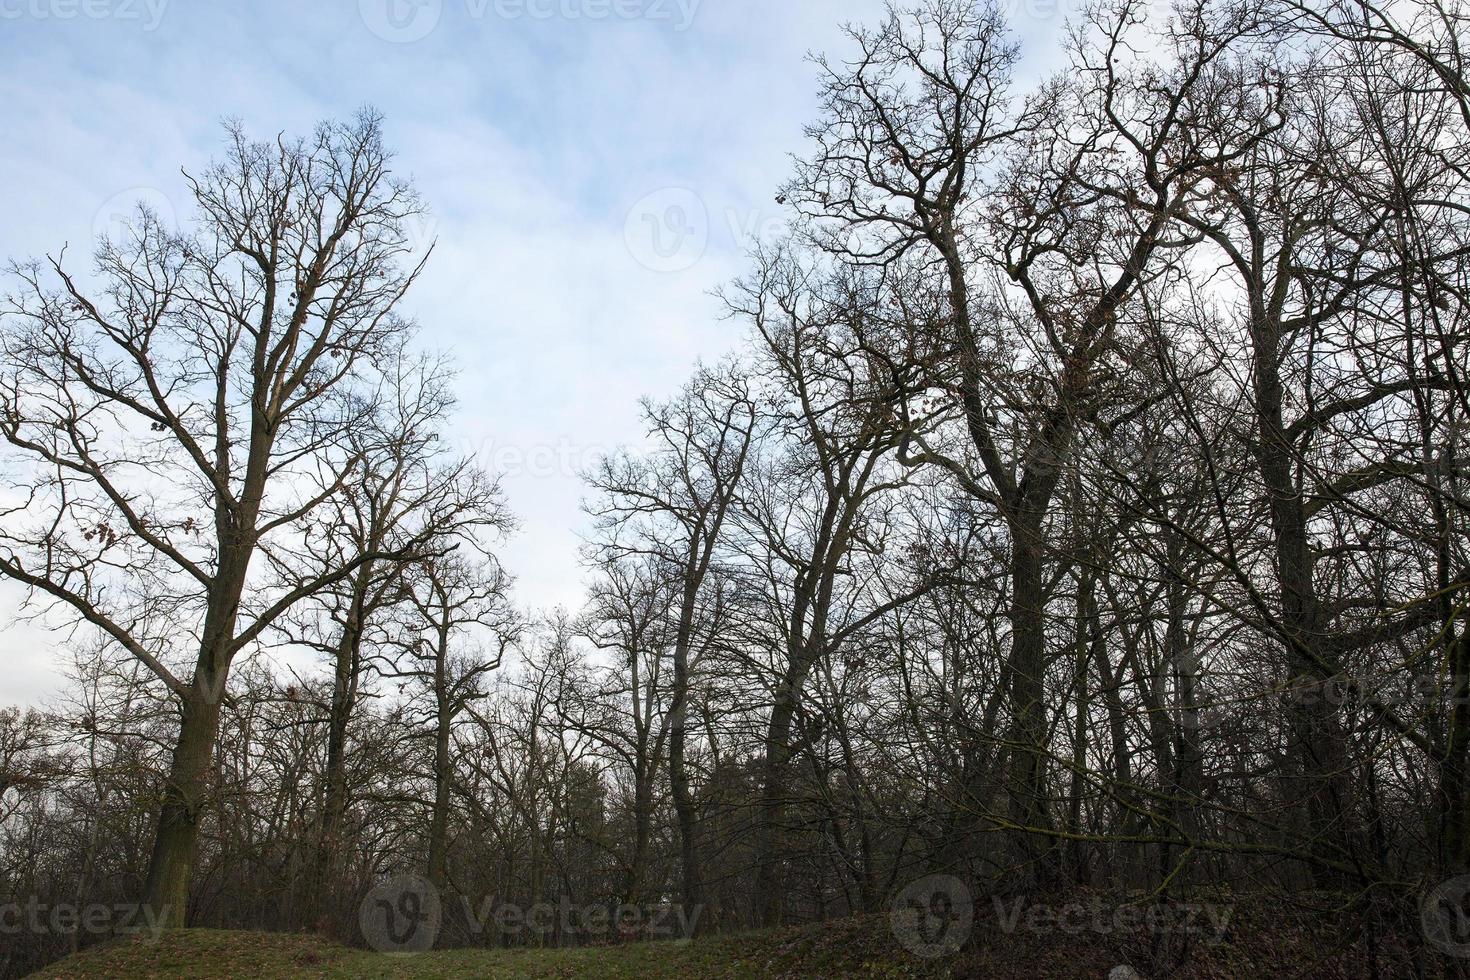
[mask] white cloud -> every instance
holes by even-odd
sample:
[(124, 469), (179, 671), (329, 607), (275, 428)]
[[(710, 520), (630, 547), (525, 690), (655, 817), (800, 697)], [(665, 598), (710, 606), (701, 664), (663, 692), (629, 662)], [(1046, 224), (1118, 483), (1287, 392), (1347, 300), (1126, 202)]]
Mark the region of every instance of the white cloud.
[[(815, 72), (803, 55), (839, 44), (842, 21), (876, 17), (878, 0), (703, 0), (685, 31), (650, 18), (587, 19), (472, 16), (486, 5), (444, 0), (435, 27), (414, 43), (387, 43), (369, 29), (354, 0), (322, 5), (264, 1), (238, 5), (168, 4), (154, 32), (125, 21), (8, 20), (0, 40), (0, 99), (7, 107), (7, 148), (0, 156), (0, 183), (10, 188), (0, 253), (22, 258), (70, 243), (81, 254), (100, 209), (121, 191), (145, 187), (187, 209), (179, 168), (200, 169), (219, 148), (219, 119), (238, 115), (256, 135), (306, 131), (315, 120), (372, 104), (384, 110), (401, 171), (412, 175), (434, 214), (422, 237), (438, 239), (438, 252), (406, 307), (423, 325), (425, 342), (454, 350), (461, 370), (462, 439), (512, 466), (504, 485), (524, 527), (504, 554), (526, 605), (576, 604), (582, 573), (576, 562), (581, 486), (569, 468), (545, 459), (586, 461), (594, 451), (641, 438), (636, 399), (673, 392), (698, 356), (713, 357), (733, 346), (743, 327), (723, 320), (709, 291), (743, 268), (741, 230), (771, 229), (781, 217), (773, 198), (815, 107)], [(644, 196), (671, 186), (691, 190), (708, 210), (708, 242), (698, 260), (675, 272), (655, 272), (639, 264), (624, 238), (628, 210)], [(9, 630), (0, 651), (7, 668), (0, 702), (33, 700), (61, 678), (41, 632)], [(12, 607), (11, 592), (0, 591), (0, 609)]]

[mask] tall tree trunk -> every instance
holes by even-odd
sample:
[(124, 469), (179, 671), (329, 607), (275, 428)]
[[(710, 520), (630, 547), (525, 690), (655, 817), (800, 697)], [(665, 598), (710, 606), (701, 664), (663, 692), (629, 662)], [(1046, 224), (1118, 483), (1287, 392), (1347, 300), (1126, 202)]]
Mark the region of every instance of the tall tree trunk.
[(448, 825), (452, 771), (450, 745), (453, 717), (446, 700), (447, 684), (445, 657), (442, 653), (438, 659), (440, 692), (435, 739), (434, 774), (435, 792), (431, 818), (428, 863), (429, 880), (437, 888), (443, 888), (447, 880), (447, 867)]
[(1446, 871), (1451, 874), (1470, 874), (1470, 772), (1466, 769), (1470, 760), (1470, 627), (1464, 627), (1452, 647), (1449, 679), (1450, 713), (1444, 760), (1441, 767), (1441, 811), (1443, 815), (1442, 860)]
[(760, 924), (768, 927), (780, 924), (782, 918), (784, 890), (781, 886), (779, 870), (784, 846), (784, 827), (787, 801), (790, 794), (789, 772), (792, 755), (791, 734), (796, 704), (798, 676), (794, 663), (777, 690), (766, 736), (762, 799), (759, 813), (760, 829), (757, 846), (756, 908)]
[[(689, 643), (677, 642), (674, 653), (674, 677), (670, 721), (670, 781), (680, 840), (681, 874), (681, 899), (686, 916), (699, 916), (685, 920), (698, 924), (704, 921), (702, 884), (697, 835), (698, 816), (694, 795), (691, 788), (686, 758), (688, 705), (689, 701)], [(687, 633), (681, 622), (681, 633)]]
[(625, 897), (624, 901), (631, 905), (641, 907), (646, 900), (645, 892), (648, 884), (648, 868), (652, 838), (653, 808), (652, 780), (654, 776), (654, 762), (649, 760), (635, 776), (633, 815), (634, 819), (634, 847), (624, 887)]
[(220, 721), (220, 704), (207, 684), (196, 680), (182, 704), (181, 724), (163, 797), (144, 895), (144, 903), (157, 921), (169, 928), (183, 928), (187, 923), (190, 878), (197, 847), (200, 821), (207, 803), (209, 779)]
[[(346, 752), (347, 732), (355, 706), (361, 643), (361, 611), (360, 592), (356, 588), (353, 603), (336, 651), (332, 696), (328, 722), (327, 751), (323, 776), (324, 790), (316, 857), (311, 888), (311, 908), (320, 928), (332, 912), (332, 892), (330, 880), (341, 846), (340, 836), (345, 818), (347, 793), (346, 780)], [(365, 582), (366, 569), (358, 575), (359, 582)]]
[(1017, 838), (1027, 866), (1025, 874), (1034, 884), (1050, 881), (1055, 848), (1045, 834), (1052, 828), (1047, 802), (1047, 727), (1044, 684), (1045, 661), (1043, 560), (1040, 516), (1011, 522), (1012, 546), (1011, 576), (1012, 596), (1010, 615), (1012, 633), (1011, 664), (1011, 767), (1009, 773), (1010, 819), (1021, 828)]
[(840, 475), (832, 484), (849, 488), (847, 492), (829, 494), (809, 566), (798, 576), (786, 640), (787, 668), (776, 691), (766, 736), (763, 796), (759, 815), (757, 893), (756, 901), (762, 926), (780, 925), (785, 891), (777, 873), (782, 859), (786, 802), (791, 794), (790, 767), (794, 752), (791, 742), (792, 726), (806, 678), (823, 649), (834, 581), (840, 560), (848, 553), (851, 531), (878, 453), (869, 453), (856, 479), (853, 475), (860, 457), (855, 455), (838, 467)]
[[(180, 695), (181, 725), (162, 799), (155, 841), (144, 891), (144, 903), (162, 926), (181, 929), (187, 922), (190, 878), (197, 849), (200, 822), (207, 804), (210, 781), (239, 608), (252, 549), (237, 542), (222, 555), (205, 618), (202, 640), (192, 681)], [(233, 536), (227, 516), (217, 515), (223, 541)], [(247, 501), (247, 519), (254, 524), (254, 502)]]
[(1320, 639), (1320, 616), (1313, 577), (1313, 563), (1303, 496), (1293, 477), (1294, 448), (1284, 422), (1284, 392), (1280, 376), (1281, 340), (1278, 320), (1258, 305), (1253, 318), (1253, 377), (1257, 419), (1258, 460), (1269, 501), (1275, 569), (1279, 590), (1280, 614), (1294, 696), (1289, 705), (1296, 804), (1304, 807), (1312, 849), (1325, 859), (1341, 863), (1352, 849), (1352, 811), (1345, 738), (1330, 687), (1340, 671)]
[(1074, 836), (1067, 849), (1070, 875), (1075, 882), (1084, 883), (1087, 876), (1087, 844), (1081, 838), (1085, 831), (1082, 814), (1082, 798), (1086, 787), (1087, 753), (1090, 730), (1091, 690), (1088, 679), (1090, 663), (1101, 658), (1101, 631), (1097, 616), (1094, 579), (1091, 570), (1083, 569), (1078, 585), (1077, 614), (1074, 640), (1076, 663), (1074, 678), (1074, 691), (1076, 700), (1071, 781), (1069, 792), (1068, 829)]
[(1186, 625), (1186, 597), (1177, 536), (1171, 535), (1169, 543), (1170, 564), (1166, 589), (1167, 620), (1165, 642), (1167, 661), (1172, 668), (1178, 712), (1175, 734), (1173, 804), (1174, 817), (1182, 833), (1192, 841), (1200, 838), (1199, 810), (1203, 785), (1203, 760), (1200, 739), (1201, 718), (1197, 692), (1199, 665), (1194, 651), (1190, 648)]

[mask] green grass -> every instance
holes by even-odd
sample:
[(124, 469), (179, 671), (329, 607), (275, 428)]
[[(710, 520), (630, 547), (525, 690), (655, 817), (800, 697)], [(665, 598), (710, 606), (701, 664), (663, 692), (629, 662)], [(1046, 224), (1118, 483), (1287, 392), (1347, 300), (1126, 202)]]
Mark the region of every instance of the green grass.
[[(459, 978), (483, 980), (596, 978), (600, 980), (715, 980), (719, 978), (950, 978), (1104, 978), (1118, 964), (1133, 964), (1144, 976), (1171, 976), (1213, 980), (1246, 976), (1353, 978), (1368, 975), (1360, 935), (1293, 907), (1294, 902), (1257, 896), (1251, 902), (1231, 902), (1234, 913), (1228, 934), (1211, 943), (1193, 943), (1183, 957), (1164, 965), (1150, 953), (1151, 939), (1141, 931), (1002, 930), (986, 905), (979, 903), (970, 944), (956, 955), (929, 960), (916, 958), (895, 940), (885, 916), (854, 917), (816, 925), (703, 938), (690, 942), (653, 942), (574, 949), (520, 950), (442, 950), (419, 955), (395, 956), (349, 948), (315, 936), (203, 930), (170, 930), (153, 939), (141, 936), (95, 947), (55, 964), (37, 975), (49, 978), (248, 978)], [(1431, 965), (1429, 976), (1445, 975)]]
[(970, 976), (956, 970), (956, 963), (919, 960), (892, 943), (882, 919), (849, 920), (827, 927), (779, 930), (709, 938), (688, 942), (653, 942), (574, 949), (520, 950), (445, 950), (416, 955), (386, 955), (344, 947), (313, 936), (201, 930), (168, 930), (155, 939), (140, 936), (87, 950), (36, 974), (48, 978), (248, 978), (256, 980), (291, 977), (352, 978), (594, 978), (650, 980), (669, 978), (827, 977), (932, 978)]

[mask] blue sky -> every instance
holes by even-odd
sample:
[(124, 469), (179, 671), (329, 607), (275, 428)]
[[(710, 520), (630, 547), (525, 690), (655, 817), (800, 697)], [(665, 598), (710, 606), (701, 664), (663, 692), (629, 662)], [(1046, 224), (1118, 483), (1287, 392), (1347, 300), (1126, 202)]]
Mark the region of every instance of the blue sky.
[[(502, 478), (523, 527), (503, 552), (523, 605), (576, 607), (584, 579), (577, 558), (581, 466), (607, 448), (639, 440), (638, 397), (672, 393), (699, 357), (714, 358), (736, 345), (743, 327), (723, 319), (709, 291), (741, 272), (748, 236), (775, 234), (784, 216), (773, 197), (815, 111), (815, 68), (804, 59), (808, 51), (844, 52), (841, 22), (877, 20), (879, 0), (168, 0), (0, 0), (1, 256), (20, 258), (69, 246), (78, 265), (86, 264), (91, 239), (140, 198), (180, 221), (189, 217), (180, 169), (199, 171), (221, 147), (220, 119), (238, 116), (253, 134), (306, 133), (314, 123), (372, 105), (383, 111), (400, 173), (411, 176), (433, 214), (414, 234), (421, 247), (437, 242), (434, 258), (405, 307), (422, 325), (424, 343), (453, 351), (460, 366), (458, 437)], [(7, 671), (0, 702), (33, 701), (57, 687), (56, 637), (23, 625), (5, 630), (0, 647)], [(1062, 24), (1056, 0), (1009, 0), (1033, 71), (1057, 59)], [(14, 608), (14, 590), (0, 587), (0, 616)]]

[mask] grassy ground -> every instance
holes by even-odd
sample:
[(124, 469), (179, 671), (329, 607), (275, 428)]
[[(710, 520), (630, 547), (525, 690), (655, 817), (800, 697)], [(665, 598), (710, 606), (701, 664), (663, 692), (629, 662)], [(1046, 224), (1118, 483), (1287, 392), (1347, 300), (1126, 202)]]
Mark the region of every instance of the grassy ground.
[(52, 978), (248, 978), (252, 980), (298, 977), (337, 978), (595, 978), (644, 980), (738, 978), (1000, 978), (1104, 978), (1118, 965), (1131, 964), (1144, 977), (1230, 978), (1248, 976), (1344, 978), (1368, 976), (1361, 943), (1349, 934), (1320, 926), (1320, 919), (1291, 916), (1283, 905), (1261, 904), (1234, 912), (1229, 930), (1207, 942), (1192, 942), (1184, 956), (1161, 957), (1147, 930), (1026, 928), (1003, 929), (977, 905), (972, 942), (958, 954), (925, 961), (899, 946), (883, 916), (847, 919), (815, 926), (706, 938), (691, 942), (662, 942), (561, 950), (447, 950), (409, 956), (389, 956), (341, 946), (314, 936), (197, 930), (167, 931), (154, 940), (138, 938), (98, 946), (54, 965), (37, 976)]
[(400, 956), (349, 949), (312, 936), (197, 930), (168, 931), (154, 941), (138, 938), (89, 950), (52, 966), (37, 976), (51, 978), (250, 978), (256, 980), (291, 977), (352, 978), (506, 978), (592, 978), (652, 980), (671, 978), (823, 977), (962, 977), (970, 974), (954, 971), (955, 964), (921, 960), (888, 943), (881, 920), (859, 924), (848, 922), (830, 930), (787, 930), (703, 939), (693, 942), (654, 942), (560, 950), (450, 950)]

